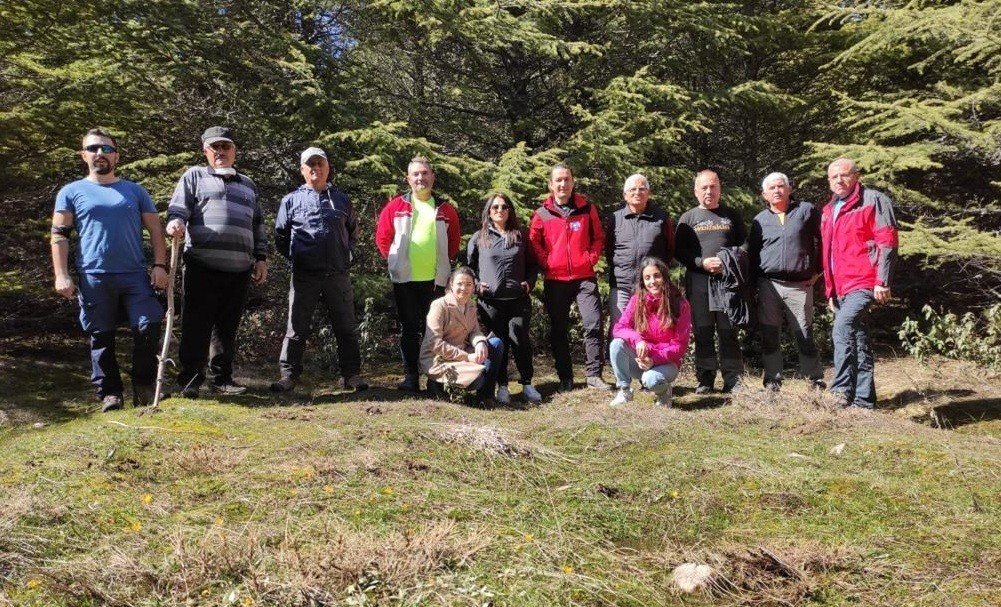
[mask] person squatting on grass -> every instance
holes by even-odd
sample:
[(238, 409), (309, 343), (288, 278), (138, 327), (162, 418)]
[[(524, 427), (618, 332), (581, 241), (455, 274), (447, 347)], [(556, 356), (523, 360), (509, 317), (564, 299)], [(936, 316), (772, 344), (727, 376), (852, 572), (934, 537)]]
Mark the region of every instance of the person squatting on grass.
[(541, 395), (532, 384), (534, 371), (532, 341), (529, 332), (532, 307), (530, 295), (537, 279), (538, 269), (525, 232), (522, 228), (512, 201), (503, 194), (496, 193), (489, 196), (483, 209), (481, 229), (471, 236), (468, 243), (467, 256), (470, 266), (478, 276), (477, 305), (481, 324), (504, 341), (504, 349), (498, 371), (496, 400), (503, 405), (510, 402), (507, 367), (509, 352), (513, 352), (524, 396), (529, 402), (541, 402)]
[(640, 273), (634, 291), (617, 323), (613, 327), (609, 354), (618, 392), (609, 405), (615, 407), (632, 400), (631, 379), (639, 379), (643, 387), (651, 391), (660, 405), (671, 406), (672, 386), (687, 350), (691, 331), (691, 307), (677, 287), (670, 281), (667, 264), (655, 257), (646, 257), (640, 264)]
[[(120, 306), (127, 315), (133, 336), (132, 373), (133, 405), (143, 406), (152, 400), (156, 373), (156, 342), (164, 312), (151, 287), (166, 289), (168, 279), (163, 226), (148, 192), (138, 184), (117, 177), (115, 171), (119, 156), (116, 141), (101, 129), (92, 129), (84, 136), (80, 154), (87, 167), (88, 175), (65, 186), (57, 193), (51, 228), (51, 250), (54, 272), (54, 289), (69, 300), (77, 293), (80, 309), (80, 324), (90, 341), (91, 378), (104, 411), (122, 408), (123, 385), (115, 353), (115, 333)], [(78, 290), (69, 273), (69, 237), (75, 226), (79, 236), (79, 249), (76, 259), (79, 281)], [(155, 262), (150, 275), (146, 274), (141, 231), (144, 226), (148, 232)]]
[(486, 338), (478, 323), (476, 306), (471, 300), (475, 287), (475, 275), (472, 269), (466, 266), (460, 266), (454, 270), (448, 280), (449, 289), (444, 296), (432, 302), (427, 317), (420, 357), (420, 369), (429, 377), (429, 392), (440, 394), (442, 390), (441, 383), (475, 390), (480, 404), (486, 407), (493, 406), (497, 373), (503, 352), (503, 341), (497, 337)]
[(353, 263), (358, 227), (355, 211), (348, 197), (329, 182), (330, 167), (325, 151), (311, 146), (300, 154), (300, 172), (306, 182), (281, 200), (275, 222), (275, 241), (278, 252), (290, 262), (292, 273), (289, 292), (289, 308), (287, 328), (279, 360), (280, 378), (269, 386), (272, 392), (288, 392), (292, 390), (302, 372), (302, 361), (316, 306), (322, 300), (332, 327), (337, 346), (337, 357), (344, 387), (358, 391), (367, 389), (369, 385), (360, 377), (361, 361), (353, 286), (348, 270)]
[(436, 176), (429, 159), (417, 155), (408, 164), (406, 178), (411, 192), (392, 198), (381, 211), (377, 223), (375, 241), (380, 253), (386, 260), (401, 329), (400, 347), (404, 376), (397, 389), (410, 392), (419, 392), (419, 355), (425, 328), (425, 321), (432, 301), (442, 293), (448, 282), (450, 268), (459, 251), (461, 235), (458, 212), (450, 203), (432, 194)]

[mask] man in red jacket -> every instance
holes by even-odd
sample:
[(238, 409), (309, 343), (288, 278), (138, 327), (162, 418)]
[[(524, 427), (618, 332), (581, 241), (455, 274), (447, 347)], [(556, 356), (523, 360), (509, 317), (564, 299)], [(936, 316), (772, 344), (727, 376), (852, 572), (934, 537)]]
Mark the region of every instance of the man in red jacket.
[(869, 336), (870, 307), (874, 303), (886, 303), (891, 297), (890, 285), (897, 256), (898, 228), (890, 199), (881, 192), (863, 187), (859, 181), (859, 171), (854, 160), (840, 157), (828, 166), (829, 185), (833, 195), (823, 210), (821, 219), (822, 257), (826, 294), (835, 317), (832, 333), (834, 348), (834, 377), (830, 389), (843, 403), (871, 409), (875, 406), (874, 361)]
[(450, 203), (433, 195), (432, 190), (435, 180), (435, 173), (429, 160), (421, 155), (410, 160), (406, 177), (411, 192), (392, 198), (381, 211), (376, 228), (376, 244), (382, 256), (386, 259), (401, 327), (400, 348), (405, 375), (398, 389), (414, 392), (419, 390), (419, 356), (426, 325), (426, 318), (432, 301), (443, 293), (460, 244), (460, 229), (458, 213)]
[(544, 275), (544, 303), (551, 322), (551, 341), (561, 391), (573, 390), (573, 373), (569, 341), (569, 317), (571, 304), (575, 299), (583, 321), (586, 358), (587, 387), (609, 390), (613, 388), (601, 378), (604, 359), (604, 353), (600, 299), (594, 268), (600, 258), (605, 238), (596, 207), (574, 191), (574, 179), (571, 169), (564, 164), (557, 164), (551, 171), (548, 183), (550, 195), (534, 213), (529, 230), (530, 245)]

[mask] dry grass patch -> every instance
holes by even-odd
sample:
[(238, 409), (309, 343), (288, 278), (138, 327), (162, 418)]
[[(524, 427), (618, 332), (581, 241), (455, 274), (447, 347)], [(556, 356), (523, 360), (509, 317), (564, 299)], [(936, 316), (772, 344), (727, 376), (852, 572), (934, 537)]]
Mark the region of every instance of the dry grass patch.
[(173, 451), (172, 461), (175, 466), (190, 474), (205, 475), (214, 475), (227, 473), (237, 466), (246, 458), (248, 450), (244, 448), (236, 448), (215, 444), (196, 444), (191, 446), (179, 446)]
[(488, 426), (480, 426), (469, 424), (456, 424), (445, 427), (440, 433), (440, 439), (468, 447), (492, 455), (498, 455), (512, 457), (532, 457), (532, 449), (522, 442), (506, 437), (499, 429)]

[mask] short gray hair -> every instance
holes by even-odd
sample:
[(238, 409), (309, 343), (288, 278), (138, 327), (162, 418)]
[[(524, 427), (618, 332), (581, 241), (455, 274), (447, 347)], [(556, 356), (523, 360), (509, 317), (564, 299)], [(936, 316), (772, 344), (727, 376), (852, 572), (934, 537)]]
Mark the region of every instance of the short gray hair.
[(783, 173), (779, 172), (772, 172), (765, 177), (762, 181), (761, 188), (764, 192), (769, 181), (777, 178), (781, 180), (787, 187), (791, 187), (791, 183), (787, 175)]
[(413, 164), (420, 164), (424, 166), (433, 173), (435, 172), (433, 166), (431, 162), (427, 157), (420, 155), (412, 157), (408, 164), (408, 173), (409, 171), (409, 166)]
[(635, 173), (626, 178), (623, 185), (623, 192), (627, 192), (627, 187), (626, 187), (631, 180), (642, 180), (648, 190), (650, 186), (647, 178), (644, 174)]
[(839, 157), (830, 163), (827, 168), (828, 173), (832, 167), (837, 164), (844, 163), (848, 164), (849, 168), (852, 173), (858, 173), (859, 171), (858, 167), (856, 163), (853, 159), (845, 157)]

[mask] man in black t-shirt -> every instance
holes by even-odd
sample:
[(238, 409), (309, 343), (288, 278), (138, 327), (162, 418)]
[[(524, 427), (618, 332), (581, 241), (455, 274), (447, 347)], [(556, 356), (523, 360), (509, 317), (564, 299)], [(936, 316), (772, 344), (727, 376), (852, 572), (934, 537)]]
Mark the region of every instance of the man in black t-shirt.
[[(709, 310), (709, 275), (722, 273), (723, 264), (717, 255), (721, 248), (743, 245), (746, 235), (745, 228), (739, 213), (720, 204), (721, 188), (719, 177), (713, 170), (703, 170), (696, 174), (694, 192), (700, 205), (685, 212), (679, 219), (675, 242), (675, 258), (686, 267), (686, 295), (691, 306), (695, 338), (696, 356), (697, 395), (712, 391), (717, 370), (722, 368), (724, 392), (732, 392), (738, 385), (744, 369), (736, 331), (725, 312)], [(719, 342), (719, 361), (714, 341), (714, 332)]]

